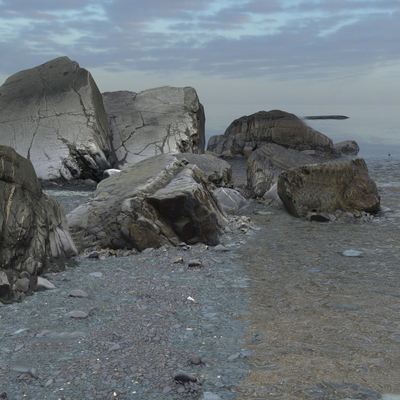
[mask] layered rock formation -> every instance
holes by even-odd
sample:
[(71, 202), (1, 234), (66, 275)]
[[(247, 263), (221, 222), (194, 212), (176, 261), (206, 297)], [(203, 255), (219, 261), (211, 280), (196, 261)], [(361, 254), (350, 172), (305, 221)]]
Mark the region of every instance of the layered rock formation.
[(224, 160), (208, 154), (200, 154), (181, 153), (175, 155), (178, 159), (184, 162), (191, 164), (195, 164), (207, 177), (209, 182), (218, 187), (229, 187), (233, 186), (232, 168), (230, 164)]
[(297, 217), (306, 217), (308, 213), (318, 211), (332, 212), (338, 210), (353, 212), (358, 211), (364, 211), (368, 213), (377, 213), (380, 209), (380, 197), (375, 182), (369, 177), (367, 165), (363, 159), (354, 159), (345, 161), (300, 166), (281, 173), (278, 180), (278, 194), (290, 214)]
[(0, 262), (1, 282), (0, 295), (3, 300), (13, 299), (20, 300), (21, 294), (35, 289), (36, 281), (36, 276), (50, 269), (63, 266), (66, 259), (77, 253), (73, 242), (70, 236), (64, 209), (60, 204), (43, 193), (31, 162), (18, 154), (11, 148), (5, 146), (0, 146)]
[(127, 167), (154, 155), (170, 153), (193, 153), (200, 154), (204, 153), (205, 141), (204, 127), (205, 123), (204, 109), (199, 100), (196, 91), (190, 87), (179, 88), (167, 87), (161, 87), (137, 93), (127, 91), (107, 92), (103, 94), (104, 104), (110, 123), (113, 145), (120, 169)]
[(86, 248), (97, 247), (117, 249), (124, 248), (143, 250), (150, 247), (157, 248), (165, 244), (177, 245), (181, 242), (192, 243), (202, 242), (211, 245), (219, 244), (219, 236), (228, 221), (209, 188), (205, 175), (194, 165), (186, 165), (169, 153), (148, 158), (111, 176), (100, 183), (90, 199), (69, 214), (68, 219), (71, 231), (80, 251)]
[(297, 166), (308, 164), (313, 164), (319, 162), (316, 158), (299, 151), (270, 143), (263, 145), (252, 153), (248, 158), (247, 167), (247, 189), (251, 195), (258, 197), (262, 196), (276, 183), (281, 172)]
[(8, 78), (0, 88), (0, 142), (13, 148), (20, 154), (31, 161), (39, 179), (45, 180), (83, 178), (101, 179), (103, 170), (111, 167), (113, 160), (109, 126), (105, 112), (101, 95), (90, 73), (66, 57), (61, 57), (34, 68), (19, 72)]
[(316, 155), (330, 158), (338, 156), (338, 152), (334, 150), (332, 140), (326, 136), (308, 126), (293, 114), (278, 110), (273, 110), (268, 112), (262, 111), (248, 116), (244, 116), (232, 122), (223, 135), (215, 136), (211, 137), (208, 143), (207, 150), (219, 154), (226, 156), (247, 155), (252, 151), (266, 143), (274, 143), (287, 148), (291, 148), (299, 151), (308, 150), (314, 150)]

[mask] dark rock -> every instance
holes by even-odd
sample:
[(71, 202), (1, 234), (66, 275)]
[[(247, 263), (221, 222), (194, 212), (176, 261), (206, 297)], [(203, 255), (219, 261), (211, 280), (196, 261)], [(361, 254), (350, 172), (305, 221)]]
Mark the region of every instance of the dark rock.
[(306, 217), (309, 212), (322, 211), (331, 212), (341, 210), (353, 213), (356, 210), (371, 213), (377, 213), (380, 209), (380, 197), (375, 182), (369, 177), (367, 165), (362, 158), (344, 161), (302, 166), (281, 173), (278, 182), (278, 194), (290, 214), (297, 217)]
[(189, 360), (192, 364), (197, 365), (199, 365), (203, 363), (202, 359), (197, 355), (193, 354), (190, 354), (189, 356)]
[(34, 68), (19, 72), (8, 78), (0, 88), (0, 144), (13, 147), (17, 152), (31, 161), (40, 180), (62, 179), (66, 180), (91, 178), (96, 181), (101, 179), (104, 170), (110, 168), (114, 161), (111, 147), (109, 126), (101, 95), (90, 73), (66, 57), (60, 57)]
[(196, 166), (190, 165), (186, 166), (170, 153), (149, 158), (123, 170), (122, 172), (100, 182), (96, 190), (88, 201), (68, 214), (70, 229), (80, 250), (96, 246), (113, 249), (124, 248), (135, 248), (141, 251), (148, 248), (158, 248), (166, 244), (178, 245), (183, 241), (190, 244), (199, 242), (216, 246), (219, 242), (219, 236), (228, 221), (211, 191), (204, 175)]
[(304, 119), (313, 120), (331, 119), (340, 120), (348, 119), (349, 118), (348, 116), (340, 115), (322, 115), (318, 116), (305, 116)]
[(180, 370), (175, 374), (174, 379), (175, 380), (182, 383), (191, 382), (197, 382), (197, 378), (195, 377), (191, 374), (185, 371)]
[[(31, 162), (18, 154), (12, 148), (5, 146), (0, 146), (0, 270), (4, 271), (8, 278), (9, 288), (24, 292), (36, 288), (37, 276), (49, 270), (63, 268), (66, 260), (77, 253), (75, 246), (70, 236), (64, 209), (59, 203), (43, 193)], [(4, 292), (7, 283), (3, 275), (0, 291)], [(19, 294), (13, 297), (19, 299)], [(20, 275), (24, 272), (24, 276)]]
[(207, 150), (219, 154), (226, 156), (234, 156), (238, 154), (244, 155), (267, 143), (274, 143), (287, 148), (291, 148), (299, 151), (306, 150), (314, 150), (318, 153), (324, 154), (330, 158), (339, 156), (333, 148), (332, 140), (326, 136), (308, 126), (293, 114), (278, 110), (273, 110), (268, 112), (262, 111), (248, 116), (244, 116), (232, 122), (223, 135), (211, 137), (208, 143)]

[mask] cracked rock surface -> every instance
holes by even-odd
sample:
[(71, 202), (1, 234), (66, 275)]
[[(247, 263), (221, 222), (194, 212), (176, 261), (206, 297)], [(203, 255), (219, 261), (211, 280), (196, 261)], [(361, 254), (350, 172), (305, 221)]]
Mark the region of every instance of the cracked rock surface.
[(104, 170), (110, 168), (114, 160), (110, 138), (110, 130), (101, 95), (91, 75), (86, 69), (80, 68), (79, 64), (66, 57), (60, 57), (34, 68), (19, 72), (8, 78), (0, 88), (0, 139), (2, 144), (14, 148), (17, 152), (31, 161), (40, 180), (53, 180), (60, 179), (69, 180), (78, 178), (100, 180)]
[(219, 237), (228, 222), (226, 217), (210, 188), (206, 177), (196, 165), (186, 165), (171, 154), (166, 154), (148, 158), (102, 181), (89, 199), (67, 215), (72, 235), (79, 251), (92, 247), (96, 247), (116, 249), (123, 248), (142, 250), (149, 248), (158, 248), (166, 244), (177, 245), (183, 241), (189, 244), (200, 243), (216, 246), (219, 242)]
[(165, 86), (136, 93), (128, 91), (120, 91), (103, 93), (104, 105), (109, 119), (113, 145), (119, 168), (125, 168), (151, 156), (162, 154), (193, 153), (200, 154), (204, 153), (205, 141), (205, 119), (203, 107), (199, 100), (195, 89), (189, 87), (179, 88)]
[(22, 300), (26, 294), (30, 294), (37, 288), (37, 276), (50, 269), (53, 264), (63, 266), (66, 259), (77, 253), (75, 246), (70, 236), (63, 206), (43, 193), (31, 162), (17, 154), (12, 148), (0, 145), (0, 301)]

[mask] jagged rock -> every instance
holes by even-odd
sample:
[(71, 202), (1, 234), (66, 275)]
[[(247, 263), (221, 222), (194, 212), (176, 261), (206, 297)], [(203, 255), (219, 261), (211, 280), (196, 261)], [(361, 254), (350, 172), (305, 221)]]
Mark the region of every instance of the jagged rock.
[(247, 187), (249, 194), (257, 197), (261, 197), (276, 183), (281, 172), (297, 166), (309, 164), (318, 163), (318, 159), (302, 152), (290, 148), (286, 148), (272, 143), (269, 143), (264, 145), (252, 152), (248, 159), (247, 166)]
[(165, 244), (179, 245), (182, 241), (190, 244), (200, 242), (212, 245), (219, 244), (219, 235), (228, 222), (224, 214), (209, 188), (205, 175), (195, 165), (186, 165), (170, 154), (165, 154), (146, 159), (100, 182), (97, 188), (89, 200), (68, 214), (70, 229), (80, 251), (87, 247), (118, 248), (135, 248), (141, 251), (147, 248), (158, 248)]
[(245, 211), (251, 212), (250, 208), (250, 202), (245, 198), (237, 191), (233, 189), (227, 188), (218, 188), (213, 191), (216, 198), (217, 198), (225, 213), (230, 214), (234, 214)]
[[(18, 154), (12, 148), (5, 146), (0, 146), (0, 267), (7, 275), (11, 290), (28, 291), (37, 287), (37, 276), (48, 269), (63, 267), (66, 259), (78, 253), (70, 236), (64, 209), (59, 203), (43, 193), (31, 162)], [(13, 296), (9, 290), (9, 297)]]
[(348, 141), (344, 141), (334, 144), (334, 148), (339, 151), (342, 155), (352, 155), (354, 156), (358, 154), (360, 149), (356, 141), (352, 140), (346, 140)]
[(244, 116), (232, 122), (223, 135), (213, 136), (209, 139), (207, 150), (219, 154), (226, 156), (242, 155), (258, 148), (263, 144), (268, 143), (274, 143), (287, 148), (291, 148), (299, 151), (306, 150), (315, 150), (318, 155), (324, 155), (328, 158), (336, 157), (340, 154), (333, 147), (332, 140), (326, 136), (308, 126), (293, 114), (278, 110), (261, 111), (249, 116)]
[(205, 122), (204, 110), (194, 89), (190, 87), (176, 88), (166, 86), (148, 90), (138, 93), (126, 91), (109, 92), (103, 93), (104, 104), (110, 123), (111, 131), (113, 138), (113, 144), (119, 167), (125, 168), (154, 155), (170, 153), (195, 153), (200, 154), (204, 153), (205, 141), (205, 136), (204, 132)]
[(19, 72), (8, 78), (0, 88), (0, 143), (14, 148), (17, 152), (31, 161), (39, 179), (46, 180), (64, 179), (69, 180), (76, 178), (100, 180), (104, 170), (110, 168), (113, 160), (109, 126), (101, 95), (90, 73), (66, 57), (60, 57), (34, 68)]
[(369, 177), (367, 165), (362, 158), (343, 161), (301, 166), (281, 173), (278, 180), (278, 194), (290, 214), (297, 217), (306, 217), (309, 212), (324, 211), (329, 213), (338, 210), (352, 212), (356, 210), (371, 213), (377, 213), (380, 209), (380, 197), (375, 182)]
[(182, 153), (180, 154), (176, 154), (177, 158), (182, 161), (191, 164), (195, 164), (207, 177), (209, 181), (213, 184), (218, 187), (229, 187), (233, 186), (232, 169), (231, 165), (224, 160), (208, 154), (198, 154)]

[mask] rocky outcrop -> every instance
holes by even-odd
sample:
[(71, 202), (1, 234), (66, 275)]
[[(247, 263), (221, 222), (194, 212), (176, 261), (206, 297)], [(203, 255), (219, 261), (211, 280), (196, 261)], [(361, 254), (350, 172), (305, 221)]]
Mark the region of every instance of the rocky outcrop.
[(308, 164), (313, 164), (319, 162), (316, 158), (299, 151), (270, 143), (262, 146), (258, 149), (251, 153), (248, 159), (247, 166), (247, 189), (250, 195), (258, 197), (262, 197), (277, 181), (278, 177), (281, 172), (297, 166)]
[(20, 299), (23, 293), (28, 293), (35, 289), (37, 275), (54, 268), (63, 267), (65, 260), (76, 253), (76, 249), (70, 236), (64, 209), (60, 204), (43, 193), (31, 162), (18, 154), (11, 148), (6, 146), (0, 146), (0, 286), (0, 293), (1, 301), (12, 299), (16, 300)]
[(125, 168), (154, 155), (170, 153), (193, 153), (200, 154), (204, 153), (205, 139), (204, 129), (205, 125), (204, 109), (199, 101), (196, 91), (190, 87), (179, 88), (167, 87), (161, 87), (137, 93), (127, 91), (109, 92), (103, 93), (104, 104), (110, 123), (113, 145), (120, 169)]
[(215, 136), (211, 137), (208, 143), (207, 150), (226, 156), (245, 155), (267, 143), (274, 143), (287, 148), (291, 148), (299, 151), (308, 150), (314, 150), (319, 156), (324, 154), (329, 158), (336, 157), (338, 154), (333, 148), (332, 140), (326, 136), (308, 126), (293, 114), (278, 110), (273, 110), (268, 112), (262, 111), (248, 116), (244, 116), (232, 122), (223, 135)]
[(360, 149), (356, 141), (352, 140), (346, 140), (348, 141), (344, 141), (337, 143), (334, 144), (334, 148), (338, 151), (343, 155), (350, 155), (354, 156), (358, 154), (360, 150)]
[(113, 159), (108, 120), (104, 109), (102, 97), (90, 73), (66, 57), (61, 57), (34, 68), (20, 72), (8, 78), (0, 88), (0, 142), (13, 148), (20, 154), (32, 162), (38, 178), (44, 180), (88, 178), (100, 180), (104, 170), (111, 167)]
[(205, 175), (194, 165), (186, 165), (169, 153), (148, 158), (100, 182), (92, 196), (88, 201), (74, 210), (67, 216), (72, 234), (80, 250), (95, 247), (118, 249), (123, 248), (143, 250), (147, 248), (157, 248), (165, 244), (177, 245), (183, 241), (190, 244), (200, 242), (211, 245), (219, 244), (219, 235), (227, 223), (227, 219), (209, 188)]
[(196, 165), (207, 177), (209, 182), (218, 187), (233, 187), (232, 168), (230, 164), (224, 160), (208, 154), (200, 154), (181, 153), (176, 155), (176, 157), (183, 162)]
[(290, 214), (297, 217), (306, 217), (308, 213), (319, 211), (332, 212), (338, 210), (353, 212), (357, 211), (371, 213), (377, 213), (380, 209), (380, 197), (375, 182), (369, 177), (367, 165), (362, 158), (344, 161), (302, 166), (281, 173), (278, 180), (278, 194)]
[(230, 214), (244, 214), (253, 212), (253, 208), (251, 203), (245, 198), (236, 190), (229, 188), (221, 187), (214, 190), (213, 192), (225, 213)]

